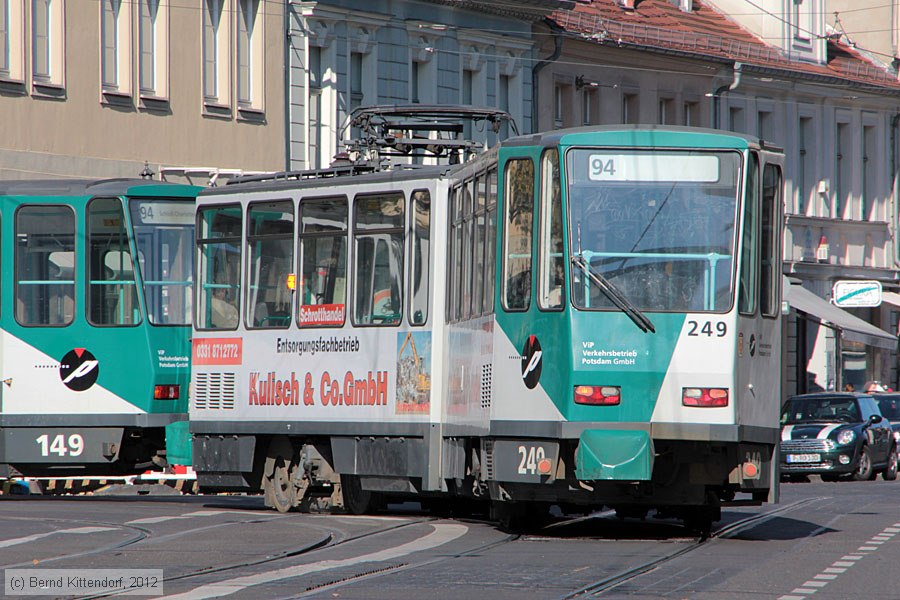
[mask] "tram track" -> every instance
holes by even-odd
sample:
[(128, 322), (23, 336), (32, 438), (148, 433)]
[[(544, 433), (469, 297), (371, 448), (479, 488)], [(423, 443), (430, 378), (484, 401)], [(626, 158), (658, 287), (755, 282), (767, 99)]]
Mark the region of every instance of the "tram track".
[[(342, 537), (333, 528), (323, 527), (316, 524), (307, 524), (310, 528), (323, 531), (325, 537), (305, 545), (266, 555), (258, 559), (213, 566), (163, 578), (163, 584), (216, 574), (238, 572), (242, 570), (263, 565), (275, 565), (280, 562), (301, 556), (309, 556), (318, 551), (331, 550), (355, 542), (375, 536), (393, 532), (408, 527), (438, 520), (436, 517), (426, 517), (397, 523), (384, 527), (358, 534)], [(81, 600), (110, 597), (120, 594), (121, 590), (77, 597)], [(154, 538), (158, 540), (163, 538)]]
[[(32, 567), (36, 564), (43, 564), (120, 550), (127, 547), (135, 545), (152, 536), (152, 532), (148, 529), (139, 526), (101, 521), (77, 519), (44, 518), (43, 521), (54, 523), (63, 523), (81, 527), (98, 527), (110, 530), (130, 530), (136, 533), (127, 539), (81, 552), (57, 555), (41, 559), (39, 561), (31, 560), (25, 562), (2, 565), (3, 569), (26, 567)], [(27, 517), (16, 517), (4, 516), (6, 520), (33, 521)], [(48, 537), (68, 530), (56, 530), (48, 533)]]
[(560, 597), (558, 600), (572, 600), (580, 598), (595, 597), (622, 584), (633, 580), (665, 564), (692, 552), (715, 543), (719, 540), (728, 538), (759, 525), (764, 522), (781, 515), (820, 501), (825, 498), (817, 497), (804, 499), (774, 508), (761, 513), (747, 516), (713, 531), (708, 538), (698, 538), (686, 545), (644, 563), (599, 580)]

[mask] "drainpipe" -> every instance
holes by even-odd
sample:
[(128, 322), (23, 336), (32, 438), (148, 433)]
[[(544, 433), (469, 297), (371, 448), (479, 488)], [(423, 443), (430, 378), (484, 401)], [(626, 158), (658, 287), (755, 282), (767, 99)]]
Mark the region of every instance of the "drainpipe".
[(741, 84), (742, 70), (742, 62), (735, 62), (733, 66), (733, 79), (731, 83), (726, 85), (721, 86), (714, 91), (712, 96), (713, 106), (713, 118), (712, 129), (719, 129), (720, 114), (720, 99), (722, 95), (737, 88)]
[(544, 22), (553, 32), (555, 45), (553, 53), (548, 57), (535, 64), (532, 70), (532, 119), (531, 132), (534, 133), (538, 127), (538, 114), (539, 86), (538, 73), (545, 67), (558, 59), (562, 51), (563, 40), (562, 34), (566, 31), (550, 19), (545, 17)]
[(890, 230), (892, 233), (892, 242), (894, 246), (894, 259), (895, 265), (900, 265), (900, 240), (898, 240), (898, 218), (900, 218), (900, 184), (898, 177), (898, 126), (900, 126), (900, 113), (896, 113), (892, 118), (891, 123), (891, 166), (892, 188), (892, 218), (890, 226)]

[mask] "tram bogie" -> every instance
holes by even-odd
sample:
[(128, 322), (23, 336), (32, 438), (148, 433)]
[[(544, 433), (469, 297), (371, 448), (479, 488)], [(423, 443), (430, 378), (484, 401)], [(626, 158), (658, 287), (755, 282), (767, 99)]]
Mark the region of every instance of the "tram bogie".
[[(265, 490), (267, 505), (288, 511), (312, 497), (359, 513), (394, 497), (490, 504), (502, 524), (536, 522), (554, 505), (582, 512), (609, 506), (622, 515), (672, 515), (704, 533), (719, 518), (722, 504), (777, 501), (774, 451), (778, 436), (780, 352), (781, 152), (752, 138), (720, 131), (656, 127), (569, 129), (511, 140), (462, 164), (381, 171), (352, 177), (262, 178), (202, 193), (198, 200), (198, 265), (191, 418), (200, 488)], [(215, 322), (214, 290), (227, 290), (232, 320)], [(281, 315), (277, 321), (259, 321), (257, 311)]]

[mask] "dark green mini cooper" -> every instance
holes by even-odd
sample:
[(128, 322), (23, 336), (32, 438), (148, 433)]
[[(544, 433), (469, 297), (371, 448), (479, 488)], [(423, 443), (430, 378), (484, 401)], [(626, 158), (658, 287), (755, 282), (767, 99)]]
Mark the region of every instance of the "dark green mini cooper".
[(827, 481), (849, 476), (856, 480), (872, 480), (879, 471), (885, 480), (897, 479), (898, 459), (895, 442), (890, 423), (883, 417), (875, 400), (868, 394), (828, 392), (793, 396), (783, 406), (781, 417), (782, 433), (780, 445), (780, 466), (782, 479), (788, 480), (802, 477), (809, 474), (818, 474)]

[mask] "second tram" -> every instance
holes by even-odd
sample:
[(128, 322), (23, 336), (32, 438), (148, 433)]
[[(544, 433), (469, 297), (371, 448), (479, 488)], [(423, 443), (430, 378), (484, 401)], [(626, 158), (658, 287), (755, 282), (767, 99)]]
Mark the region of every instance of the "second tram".
[(194, 216), (197, 187), (137, 179), (62, 179), (0, 182), (0, 232), (2, 275), (0, 286), (0, 477), (134, 474), (147, 469), (191, 464), (187, 403), (190, 365), (190, 326)]
[(604, 506), (638, 517), (653, 509), (707, 532), (725, 503), (777, 501), (776, 449), (780, 398), (782, 151), (754, 138), (727, 132), (682, 128), (627, 126), (563, 130), (511, 139), (461, 165), (398, 168), (342, 177), (318, 173), (273, 176), (204, 191), (198, 200), (191, 420), (199, 485), (206, 490), (264, 490), (268, 504), (284, 512), (325, 496), (358, 513), (393, 495), (489, 500), (497, 517), (508, 525), (539, 522), (551, 504), (582, 510)]

